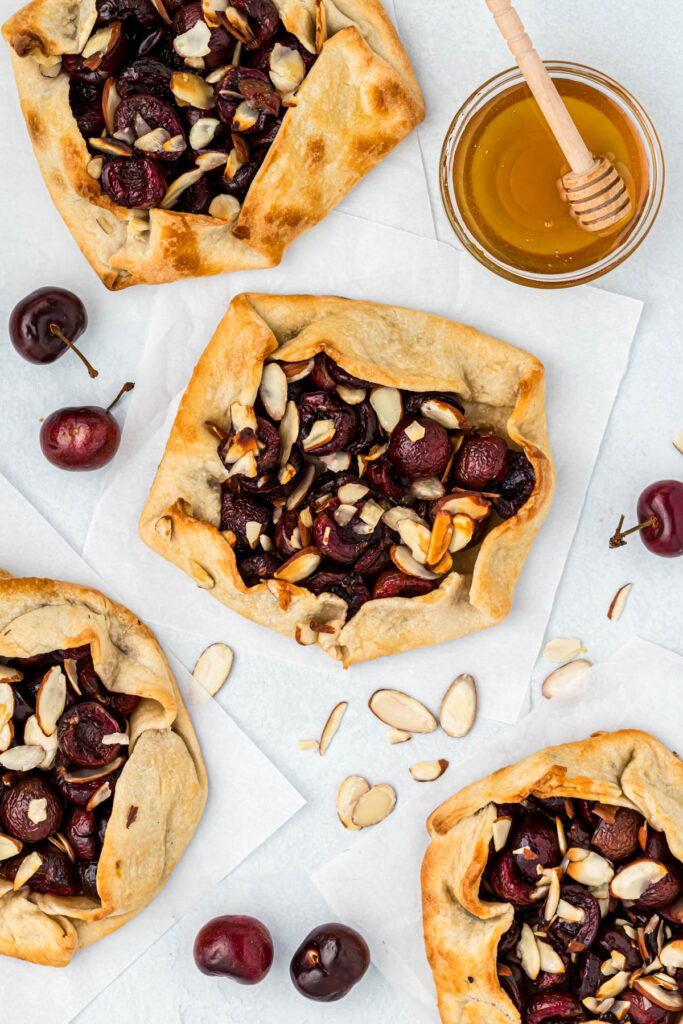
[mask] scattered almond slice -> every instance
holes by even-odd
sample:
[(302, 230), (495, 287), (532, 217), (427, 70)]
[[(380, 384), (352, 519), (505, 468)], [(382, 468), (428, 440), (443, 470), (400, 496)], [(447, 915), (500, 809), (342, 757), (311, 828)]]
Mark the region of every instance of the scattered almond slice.
[(109, 781), (105, 781), (93, 794), (87, 804), (86, 807), (88, 811), (93, 811), (98, 806), (109, 798), (112, 794), (112, 790)]
[(41, 746), (23, 745), (18, 745), (7, 750), (0, 755), (0, 765), (9, 770), (24, 772), (29, 771), (39, 766), (45, 756), (45, 751)]
[(218, 692), (227, 680), (231, 670), (234, 657), (233, 652), (225, 643), (217, 642), (205, 649), (198, 659), (193, 670), (193, 677), (212, 697)]
[(12, 744), (14, 737), (14, 726), (11, 720), (0, 729), (0, 753), (6, 751)]
[(23, 843), (13, 837), (4, 834), (0, 834), (0, 861), (8, 859), (16, 855), (21, 852)]
[(380, 424), (385, 433), (390, 434), (403, 416), (403, 405), (400, 391), (395, 388), (380, 386), (372, 389), (369, 398), (370, 403), (378, 418)]
[(673, 1012), (680, 1012), (683, 1008), (683, 995), (677, 990), (673, 991), (654, 978), (646, 977), (639, 977), (633, 982), (633, 987), (652, 1003), (661, 1008)]
[(544, 697), (550, 699), (558, 694), (587, 670), (592, 667), (592, 662), (586, 659), (577, 659), (564, 664), (557, 668), (547, 676), (542, 685), (541, 690)]
[(22, 681), (24, 677), (22, 672), (4, 664), (0, 664), (0, 683), (14, 683)]
[[(549, 944), (537, 938), (536, 940), (539, 951), (541, 971), (556, 974), (564, 973), (565, 970), (563, 962), (554, 948)], [(559, 890), (559, 881), (558, 883), (558, 892)]]
[(611, 621), (617, 621), (621, 616), (624, 610), (628, 596), (632, 588), (633, 584), (629, 583), (619, 588), (610, 605), (607, 616)]
[(17, 891), (39, 870), (43, 863), (43, 857), (35, 851), (24, 858), (19, 866), (14, 879), (13, 888), (15, 892)]
[(106, 765), (89, 768), (83, 768), (64, 771), (63, 776), (64, 781), (77, 784), (89, 782), (104, 778), (118, 770), (123, 764), (126, 758), (122, 756), (118, 756)]
[(338, 791), (337, 798), (337, 811), (339, 819), (347, 830), (354, 831), (359, 831), (362, 826), (355, 824), (352, 819), (352, 813), (360, 798), (370, 791), (370, 787), (366, 780), (359, 776), (350, 776), (343, 781)]
[(438, 760), (417, 762), (411, 766), (409, 770), (412, 777), (419, 782), (427, 782), (434, 781), (440, 777), (448, 768), (449, 762), (443, 758)]
[(316, 740), (298, 740), (298, 749), (302, 751), (310, 751), (317, 752), (319, 749), (319, 742)]
[(348, 706), (348, 702), (339, 702), (333, 709), (322, 731), (319, 747), (319, 755), (324, 755), (341, 724), (342, 719)]
[(15, 702), (13, 687), (8, 683), (4, 682), (0, 682), (0, 729), (5, 728), (10, 722), (14, 713)]
[(429, 733), (435, 731), (437, 727), (436, 717), (421, 703), (412, 697), (400, 691), (393, 689), (381, 689), (374, 692), (369, 701), (369, 707), (373, 714), (387, 725), (399, 730), (412, 733)]
[(413, 738), (411, 733), (400, 729), (391, 728), (388, 729), (386, 734), (390, 744), (394, 745), (405, 742)]
[(411, 442), (415, 443), (424, 438), (426, 431), (424, 427), (420, 424), (418, 420), (412, 420), (405, 429), (404, 432)]
[(123, 732), (113, 732), (102, 736), (101, 741), (104, 746), (122, 745), (129, 745), (130, 741), (130, 738), (128, 734)]
[(274, 579), (290, 583), (297, 583), (307, 578), (318, 568), (322, 557), (317, 547), (308, 547), (297, 552), (281, 565), (274, 574)]
[(535, 980), (541, 970), (540, 952), (534, 935), (528, 923), (523, 922), (520, 937), (516, 949), (522, 967), (527, 976), (533, 980)]
[(683, 430), (677, 434), (673, 440), (673, 444), (676, 449), (683, 455)]
[(586, 649), (582, 646), (581, 641), (577, 638), (556, 638), (547, 642), (543, 650), (543, 656), (544, 660), (552, 662), (563, 662), (568, 661), (580, 653), (585, 653)]
[(668, 870), (664, 864), (648, 858), (634, 861), (619, 870), (611, 881), (610, 890), (613, 896), (619, 899), (638, 900), (648, 888), (660, 881), (667, 875)]
[(63, 667), (67, 680), (76, 694), (80, 696), (82, 695), (78, 680), (77, 663), (75, 659), (64, 659)]
[(36, 715), (40, 728), (48, 737), (55, 733), (59, 719), (63, 713), (66, 701), (66, 678), (60, 666), (55, 665), (45, 675), (39, 689), (36, 700)]
[(512, 823), (512, 818), (508, 816), (501, 816), (493, 822), (492, 831), (492, 837), (495, 851), (500, 852), (504, 847), (507, 841), (510, 831)]
[(47, 816), (47, 798), (37, 798), (29, 801), (27, 812), (27, 816), (30, 821), (35, 824), (38, 824), (46, 820)]
[(56, 730), (50, 737), (44, 734), (38, 722), (36, 715), (31, 715), (24, 724), (24, 732), (23, 737), (25, 745), (42, 749), (42, 758), (37, 767), (44, 770), (51, 768), (54, 762), (58, 748), (58, 735)]
[[(614, 876), (614, 869), (608, 860), (594, 851), (588, 851), (587, 855), (578, 860), (570, 860), (567, 866), (567, 874), (576, 881), (585, 886), (599, 886), (611, 882)], [(568, 856), (572, 853), (570, 849)]]
[(454, 738), (460, 738), (466, 735), (471, 729), (476, 718), (477, 708), (477, 693), (475, 680), (470, 674), (464, 673), (457, 677), (446, 692), (442, 701), (439, 715), (441, 726), (445, 733)]
[(396, 804), (396, 793), (390, 785), (382, 783), (374, 786), (359, 798), (352, 810), (351, 817), (353, 824), (361, 828), (368, 827), (378, 824), (391, 814)]
[(279, 422), (283, 418), (287, 404), (287, 379), (280, 365), (273, 362), (265, 364), (262, 374), (260, 386), (260, 395), (267, 413), (274, 421)]
[(663, 966), (668, 968), (677, 969), (683, 969), (683, 939), (676, 939), (665, 945), (660, 952), (659, 957)]

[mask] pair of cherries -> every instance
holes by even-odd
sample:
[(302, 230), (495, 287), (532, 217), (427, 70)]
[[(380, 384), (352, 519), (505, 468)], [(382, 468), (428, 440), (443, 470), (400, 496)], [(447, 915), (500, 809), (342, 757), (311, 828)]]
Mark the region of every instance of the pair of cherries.
[[(9, 331), (11, 342), (22, 357), (33, 363), (44, 364), (53, 362), (68, 350), (73, 351), (83, 362), (92, 378), (99, 374), (73, 343), (85, 332), (88, 321), (86, 310), (80, 299), (70, 291), (54, 287), (43, 287), (29, 294), (15, 306), (10, 316)], [(43, 421), (40, 433), (41, 448), (48, 461), (60, 468), (75, 471), (96, 470), (110, 462), (119, 447), (121, 433), (119, 425), (111, 411), (123, 393), (133, 389), (131, 382), (125, 384), (112, 403), (106, 408), (95, 406), (67, 407), (55, 411)]]

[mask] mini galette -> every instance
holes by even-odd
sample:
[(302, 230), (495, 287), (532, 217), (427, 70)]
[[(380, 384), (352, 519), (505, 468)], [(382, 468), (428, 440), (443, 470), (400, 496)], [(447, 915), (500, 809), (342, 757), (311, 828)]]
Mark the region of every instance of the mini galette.
[(518, 574), (552, 500), (554, 473), (546, 435), (543, 366), (531, 355), (468, 327), (424, 313), (341, 298), (246, 294), (236, 297), (196, 367), (182, 401), (139, 527), (143, 540), (229, 607), (304, 644), (317, 644), (345, 665), (450, 639), (493, 625), (508, 614)]
[(85, 587), (43, 579), (0, 579), (0, 953), (53, 967), (66, 966), (75, 952), (123, 926), (158, 894), (191, 839), (203, 811), (207, 793), (207, 778), (198, 744), (167, 663), (152, 633), (126, 609)]
[(683, 1004), (683, 762), (650, 735), (638, 731), (624, 730), (546, 749), (459, 792), (430, 815), (428, 826), (432, 839), (423, 863), (422, 880), (425, 943), (437, 990), (443, 1024), (574, 1024), (578, 1022), (631, 1022), (635, 1024), (680, 1024)]
[(3, 33), (10, 46), (21, 103), (31, 140), (50, 194), (80, 248), (109, 289), (277, 265), (290, 242), (321, 219), (424, 118), (424, 104), (407, 55), (379, 0), (34, 0), (4, 24)]

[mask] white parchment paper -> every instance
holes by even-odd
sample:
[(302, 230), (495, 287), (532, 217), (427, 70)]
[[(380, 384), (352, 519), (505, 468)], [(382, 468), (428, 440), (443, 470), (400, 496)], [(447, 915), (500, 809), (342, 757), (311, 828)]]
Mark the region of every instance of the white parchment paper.
[[(200, 743), (209, 779), (209, 795), (206, 808), (192, 841), (159, 896), (144, 911), (116, 933), (77, 953), (68, 968), (60, 969), (37, 966), (4, 957), (0, 958), (0, 983), (3, 1024), (65, 1024), (165, 933), (174, 923), (304, 805), (304, 799), (213, 699), (195, 683), (185, 668), (165, 650)], [(0, 506), (3, 511), (3, 532), (0, 541), (0, 566), (15, 575), (33, 575), (60, 578), (98, 588), (116, 596), (5, 479), (0, 476)]]
[(85, 557), (147, 620), (212, 639), (226, 635), (238, 650), (253, 657), (278, 658), (319, 667), (321, 672), (344, 672), (328, 657), (244, 620), (195, 587), (192, 580), (141, 544), (136, 525), (167, 438), (179, 398), (200, 355), (233, 296), (243, 290), (337, 294), (411, 306), (458, 319), (529, 349), (546, 363), (547, 401), (551, 442), (557, 466), (558, 486), (553, 508), (533, 548), (517, 588), (513, 610), (506, 621), (492, 630), (448, 643), (350, 668), (354, 684), (406, 686), (427, 701), (441, 695), (454, 670), (473, 672), (481, 683), (481, 715), (508, 722), (517, 720), (610, 410), (625, 366), (641, 308), (640, 302), (592, 288), (547, 293), (513, 286), (489, 274), (449, 246), (357, 219), (350, 230), (348, 217), (333, 213), (327, 219), (328, 242), (323, 259), (312, 238), (299, 239), (285, 268), (206, 281), (201, 292), (183, 290), (183, 306), (162, 295), (150, 312), (150, 337), (128, 411), (123, 442), (96, 508), (84, 549)]
[(425, 825), (429, 813), (459, 789), (508, 764), (513, 763), (546, 746), (582, 739), (594, 731), (635, 728), (650, 732), (670, 748), (681, 752), (680, 706), (683, 689), (683, 657), (635, 637), (606, 662), (583, 674), (576, 683), (550, 702), (545, 701), (515, 727), (500, 731), (494, 742), (481, 745), (476, 754), (458, 763), (458, 743), (443, 735), (443, 755), (452, 762), (439, 781), (421, 787), (419, 796), (402, 806), (376, 828), (349, 836), (349, 849), (312, 875), (315, 883), (336, 914), (361, 931), (371, 947), (373, 962), (424, 1024), (439, 1024), (434, 985), (423, 945), (420, 880), (420, 865), (429, 841)]

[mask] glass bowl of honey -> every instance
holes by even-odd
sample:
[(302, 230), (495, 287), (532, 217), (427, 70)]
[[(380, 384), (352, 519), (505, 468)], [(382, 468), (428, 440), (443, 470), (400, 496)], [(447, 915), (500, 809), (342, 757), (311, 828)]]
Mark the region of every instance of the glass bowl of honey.
[(560, 180), (570, 168), (517, 66), (494, 76), (471, 95), (454, 118), (443, 145), (440, 166), (441, 193), (448, 218), (464, 247), (486, 267), (514, 282), (541, 288), (566, 287), (590, 281), (615, 268), (640, 245), (655, 221), (661, 202), (664, 184), (664, 160), (658, 136), (646, 112), (628, 91), (604, 74), (589, 67), (567, 62), (547, 61), (547, 67), (588, 148), (597, 156), (605, 156), (616, 166), (631, 195), (632, 215), (606, 232), (590, 233), (579, 227), (561, 193)]

